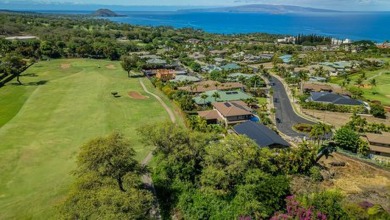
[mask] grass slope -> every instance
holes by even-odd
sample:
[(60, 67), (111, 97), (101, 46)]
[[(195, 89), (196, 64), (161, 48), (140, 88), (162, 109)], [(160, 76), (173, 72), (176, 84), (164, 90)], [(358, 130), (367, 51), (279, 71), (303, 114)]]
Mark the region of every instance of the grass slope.
[[(16, 85), (14, 81), (0, 89), (0, 171), (0, 219), (45, 219), (54, 218), (55, 211), (53, 207), (64, 197), (72, 180), (70, 172), (75, 166), (74, 160), (80, 146), (90, 139), (100, 135), (105, 135), (115, 130), (123, 132), (131, 141), (138, 154), (137, 159), (142, 160), (151, 149), (143, 147), (139, 142), (135, 129), (143, 124), (150, 122), (168, 120), (168, 115), (159, 103), (152, 97), (142, 100), (136, 100), (131, 98), (126, 94), (130, 91), (137, 91), (146, 96), (137, 79), (128, 79), (117, 62), (75, 59), (76, 60), (55, 60), (36, 64), (26, 71), (21, 78), (23, 86)], [(148, 80), (143, 80), (151, 92), (156, 92)], [(112, 97), (111, 91), (117, 91), (122, 96), (118, 98)], [(105, 67), (111, 64), (110, 68)]]

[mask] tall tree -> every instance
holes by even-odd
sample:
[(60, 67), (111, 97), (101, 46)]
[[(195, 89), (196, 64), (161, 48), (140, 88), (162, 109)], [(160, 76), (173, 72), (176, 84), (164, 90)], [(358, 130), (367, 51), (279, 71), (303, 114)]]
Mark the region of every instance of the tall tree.
[(138, 56), (134, 55), (130, 56), (122, 56), (121, 61), (121, 65), (124, 70), (128, 73), (128, 77), (130, 77), (130, 74), (131, 70), (135, 69), (139, 66), (140, 58)]
[(98, 138), (89, 142), (83, 146), (77, 160), (78, 167), (77, 174), (80, 175), (93, 171), (103, 177), (109, 177), (116, 180), (121, 191), (126, 191), (123, 186), (123, 177), (128, 173), (133, 172), (137, 173), (141, 170), (138, 162), (134, 159), (135, 151), (131, 148), (129, 143), (124, 139), (120, 133), (114, 133), (109, 136), (104, 138)]
[(103, 137), (92, 140), (81, 147), (81, 151), (77, 159), (77, 168), (74, 173), (77, 178), (71, 189), (69, 194), (63, 203), (59, 207), (62, 217), (66, 219), (144, 219), (149, 217), (149, 211), (152, 206), (153, 197), (151, 193), (143, 188), (140, 178), (140, 164), (134, 159), (135, 151), (131, 148), (129, 143), (123, 139), (122, 135), (118, 133), (113, 133), (107, 137)]
[(13, 54), (7, 54), (2, 63), (2, 67), (3, 71), (7, 73), (7, 74), (11, 74), (15, 76), (19, 84), (22, 85), (22, 83), (20, 80), (20, 75), (26, 65), (26, 62), (21, 56)]

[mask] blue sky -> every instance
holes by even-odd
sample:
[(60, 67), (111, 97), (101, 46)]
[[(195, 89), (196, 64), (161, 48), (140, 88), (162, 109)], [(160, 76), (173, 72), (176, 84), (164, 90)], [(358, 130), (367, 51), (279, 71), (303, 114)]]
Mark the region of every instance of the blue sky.
[(48, 4), (52, 3), (79, 4), (88, 4), (111, 5), (131, 5), (154, 6), (195, 6), (229, 6), (249, 4), (281, 4), (302, 6), (319, 8), (323, 8), (349, 11), (352, 10), (369, 10), (390, 11), (390, 0), (109, 0), (111, 1), (103, 0), (20, 0), (22, 1), (14, 0), (0, 0), (1, 5), (8, 4), (10, 5), (19, 3), (18, 5), (33, 3)]

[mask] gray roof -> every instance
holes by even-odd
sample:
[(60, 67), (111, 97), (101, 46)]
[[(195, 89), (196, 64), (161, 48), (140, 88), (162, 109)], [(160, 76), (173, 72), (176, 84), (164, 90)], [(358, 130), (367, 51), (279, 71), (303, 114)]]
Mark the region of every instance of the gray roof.
[(164, 60), (160, 59), (150, 59), (146, 61), (146, 63), (151, 64), (164, 64), (168, 63)]
[(362, 101), (353, 99), (347, 96), (344, 96), (337, 94), (326, 92), (313, 92), (312, 91), (311, 96), (309, 99), (310, 101), (319, 102), (323, 102), (336, 104), (341, 105), (363, 105)]
[(282, 146), (286, 147), (290, 146), (288, 142), (287, 142), (283, 139), (277, 134), (273, 131), (267, 127), (265, 125), (250, 121), (247, 121), (247, 122), (237, 125), (233, 127), (234, 131), (238, 134), (245, 135), (256, 142), (259, 147), (263, 147)]

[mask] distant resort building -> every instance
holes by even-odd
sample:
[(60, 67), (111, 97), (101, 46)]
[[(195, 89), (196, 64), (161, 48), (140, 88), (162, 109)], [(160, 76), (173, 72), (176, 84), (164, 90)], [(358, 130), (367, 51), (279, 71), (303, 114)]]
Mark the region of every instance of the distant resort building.
[[(235, 101), (246, 100), (254, 97), (240, 90), (234, 90), (222, 91), (216, 90), (212, 90), (203, 93), (193, 98), (194, 102), (198, 105), (207, 105), (216, 102), (222, 102)], [(208, 97), (204, 99), (201, 98), (202, 94), (204, 94)], [(218, 94), (218, 98), (212, 97), (215, 95), (213, 94)]]
[(341, 39), (332, 38), (331, 40), (331, 44), (334, 45), (349, 44), (353, 43), (351, 42), (353, 41), (349, 39), (339, 40)]
[(259, 147), (280, 148), (286, 148), (290, 146), (290, 144), (277, 134), (273, 131), (264, 125), (262, 124), (251, 121), (248, 121), (241, 124), (239, 124), (233, 127), (233, 129), (237, 134), (241, 135), (245, 135), (249, 138), (256, 142), (256, 143)]
[(290, 43), (295, 44), (296, 40), (296, 38), (291, 36), (287, 37), (285, 37), (283, 38), (277, 39), (277, 43)]

